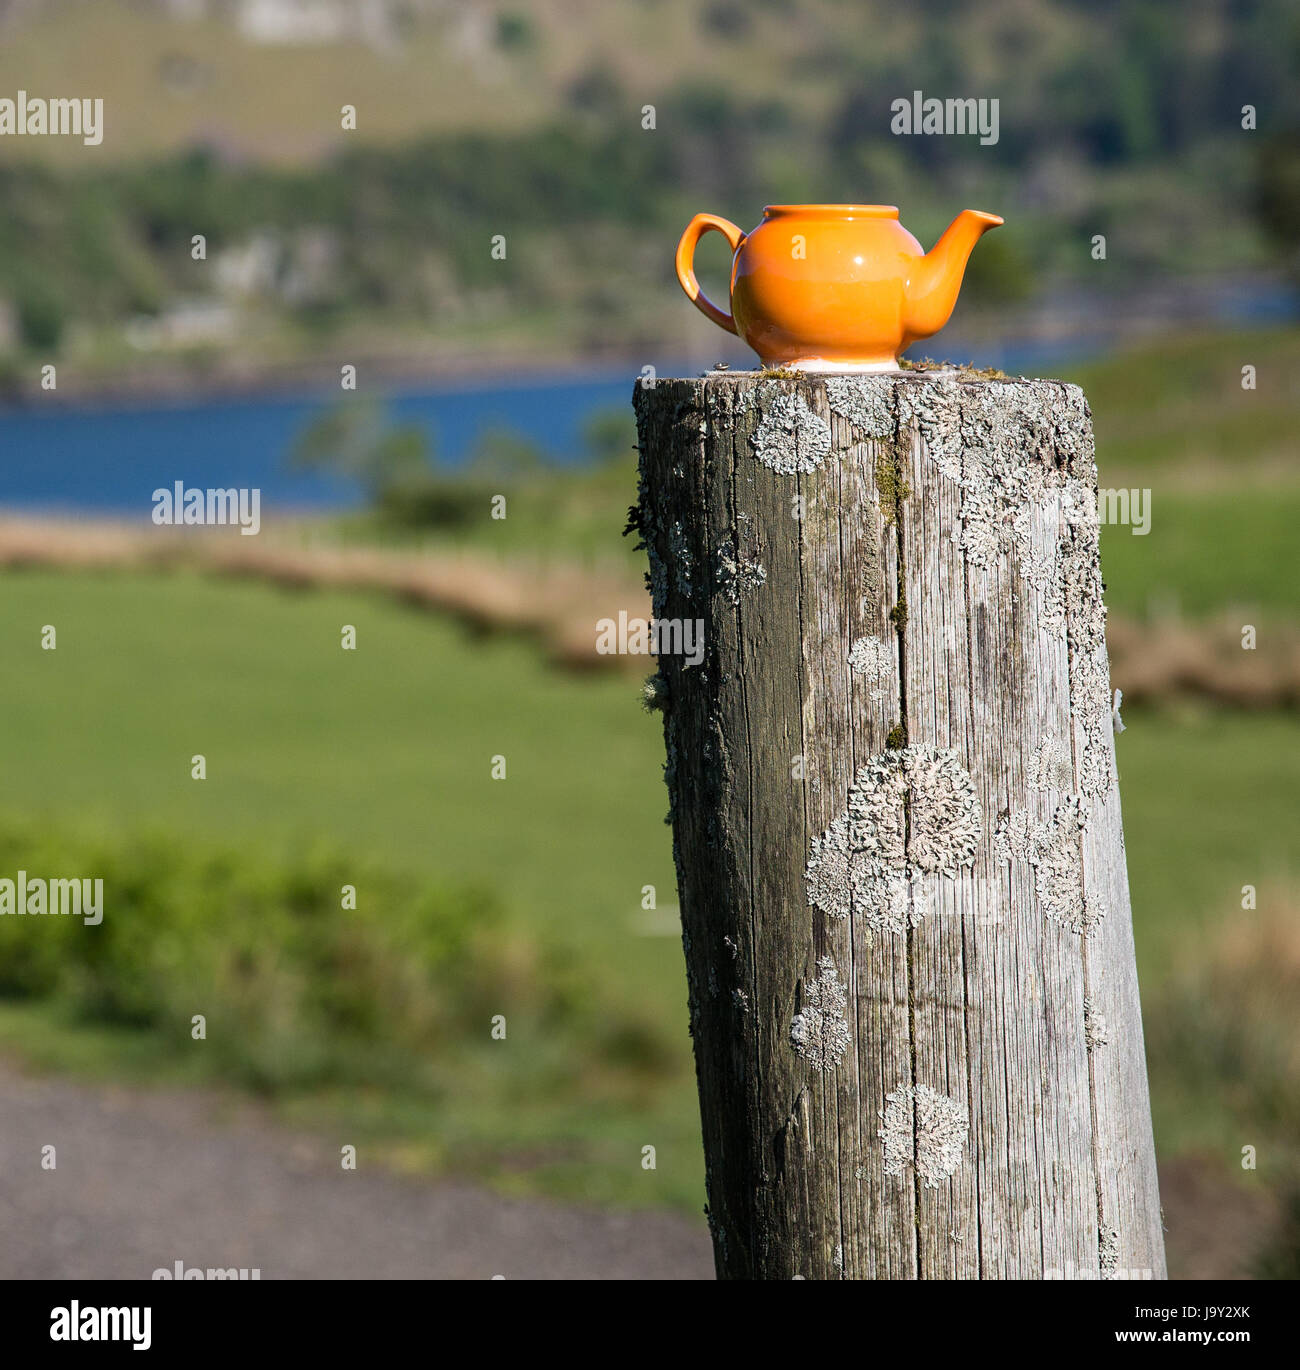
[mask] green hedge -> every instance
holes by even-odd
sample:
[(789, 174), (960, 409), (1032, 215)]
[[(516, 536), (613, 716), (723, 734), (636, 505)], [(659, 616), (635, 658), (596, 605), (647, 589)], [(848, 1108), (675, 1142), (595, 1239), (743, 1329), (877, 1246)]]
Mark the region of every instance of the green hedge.
[[(57, 1000), (80, 1020), (151, 1030), (190, 1051), (192, 1016), (204, 1014), (210, 1063), (220, 1075), (266, 1089), (393, 1076), (409, 1082), (413, 1073), (471, 1035), (487, 1041), (493, 1013), (515, 1011), (548, 1019), (561, 1031), (582, 995), (566, 993), (562, 978), (546, 975), (528, 938), (507, 924), (498, 901), (482, 889), (428, 887), (357, 867), (336, 854), (313, 850), (281, 863), (229, 849), (193, 848), (171, 837), (145, 836), (120, 844), (8, 822), (0, 827), (0, 877), (99, 878), (104, 882), (102, 922), (92, 927), (76, 916), (0, 916), (0, 996)], [(358, 909), (342, 908), (342, 886), (356, 885)]]

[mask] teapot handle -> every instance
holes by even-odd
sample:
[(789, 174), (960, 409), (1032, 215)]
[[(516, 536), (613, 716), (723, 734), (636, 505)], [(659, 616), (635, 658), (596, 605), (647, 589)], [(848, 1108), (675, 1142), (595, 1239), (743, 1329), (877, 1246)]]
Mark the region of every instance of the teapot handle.
[(739, 333), (732, 315), (718, 308), (702, 292), (693, 268), (694, 251), (699, 239), (709, 230), (718, 231), (726, 238), (734, 254), (746, 236), (735, 224), (719, 216), (708, 214), (696, 214), (688, 225), (679, 242), (676, 254), (676, 273), (683, 290), (697, 308), (716, 324), (733, 334)]

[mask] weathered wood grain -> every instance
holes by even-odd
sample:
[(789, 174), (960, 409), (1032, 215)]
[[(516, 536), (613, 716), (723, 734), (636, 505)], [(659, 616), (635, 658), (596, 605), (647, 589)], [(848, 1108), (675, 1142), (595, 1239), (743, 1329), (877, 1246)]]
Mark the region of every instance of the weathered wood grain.
[(989, 381), (961, 371), (846, 378), (776, 377), (730, 373), (637, 385), (642, 487), (635, 517), (648, 551), (655, 618), (701, 621), (707, 651), (699, 665), (665, 652), (659, 664), (673, 830), (708, 1173), (709, 1216), (719, 1274), (739, 1278), (1084, 1278), (1165, 1273), (1105, 663), (1091, 425), (1082, 392), (1052, 381)]

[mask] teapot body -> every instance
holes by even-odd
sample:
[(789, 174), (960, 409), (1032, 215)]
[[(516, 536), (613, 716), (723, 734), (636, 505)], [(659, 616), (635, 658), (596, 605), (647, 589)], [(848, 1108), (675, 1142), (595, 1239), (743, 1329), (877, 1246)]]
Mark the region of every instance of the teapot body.
[(766, 364), (837, 369), (895, 368), (898, 354), (910, 341), (904, 327), (906, 294), (915, 263), (924, 256), (920, 244), (899, 222), (897, 208), (880, 206), (774, 206), (767, 209), (759, 226), (743, 239), (734, 256), (731, 278), (732, 312), (738, 332)]
[[(768, 206), (760, 224), (748, 235), (726, 219), (707, 214), (695, 215), (678, 245), (676, 265), (678, 279), (691, 301), (715, 323), (745, 339), (765, 365), (824, 371), (870, 371), (896, 369), (900, 352), (913, 342), (939, 331), (952, 312), (971, 250), (982, 233), (1003, 223), (998, 216), (978, 211), (962, 211), (929, 254), (902, 225), (895, 206), (811, 204)], [(712, 230), (725, 235), (734, 252), (730, 277), (730, 313), (715, 306), (701, 291), (693, 269), (694, 248), (702, 234)]]

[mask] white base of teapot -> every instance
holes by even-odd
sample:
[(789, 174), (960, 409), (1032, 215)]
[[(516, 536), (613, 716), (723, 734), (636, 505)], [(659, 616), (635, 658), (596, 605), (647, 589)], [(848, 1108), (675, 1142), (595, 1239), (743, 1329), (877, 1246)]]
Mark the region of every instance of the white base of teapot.
[(765, 365), (781, 366), (787, 369), (809, 373), (844, 374), (862, 374), (900, 371), (902, 369), (896, 359), (873, 362), (845, 362), (828, 360), (816, 357), (797, 359), (782, 363), (765, 363)]

